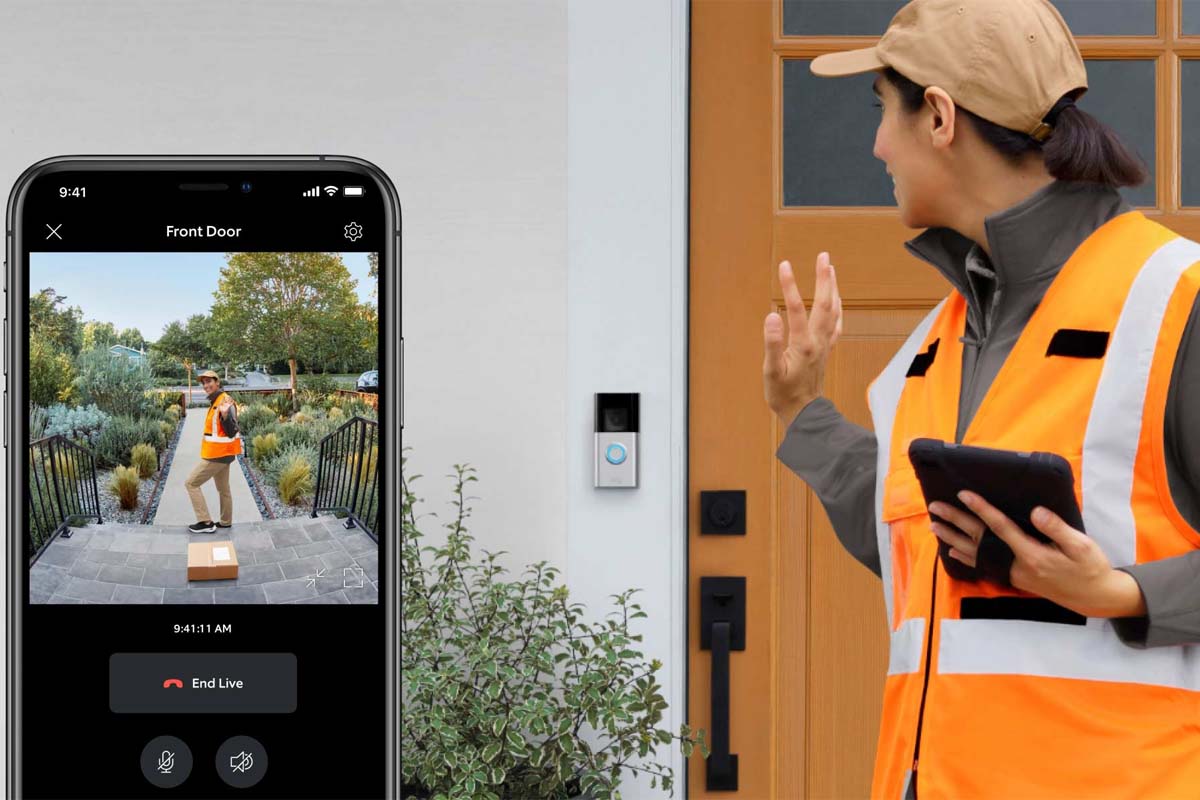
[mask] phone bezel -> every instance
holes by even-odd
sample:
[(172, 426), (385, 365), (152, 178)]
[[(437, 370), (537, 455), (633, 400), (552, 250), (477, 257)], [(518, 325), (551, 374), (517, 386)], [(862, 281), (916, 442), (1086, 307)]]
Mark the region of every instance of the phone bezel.
[[(23, 213), (27, 191), (33, 180), (64, 171), (194, 171), (246, 170), (292, 172), (353, 171), (374, 182), (384, 200), (388, 234), (384, 237), (379, 286), (381, 335), (391, 342), (389, 363), (393, 368), (385, 371), (384, 399), (379, 402), (395, 445), (386, 449), (384, 464), (388, 476), (398, 476), (402, 446), (403, 406), (401, 296), (401, 206), (395, 186), (381, 168), (363, 158), (341, 155), (63, 155), (40, 160), (26, 169), (13, 184), (6, 210), (5, 317), (17, 320), (15, 299), (24, 288)], [(385, 607), (387, 654), (385, 700), (385, 797), (396, 797), (399, 786), (399, 698), (398, 685), (399, 585), (398, 510), (393, 503), (382, 503), (382, 533), (392, 545), (386, 548), (388, 576), (381, 599)], [(22, 756), (18, 722), (22, 719), (21, 622), (27, 571), (23, 559), (13, 557), (14, 546), (11, 541), (7, 550), (8, 566), (7, 697), (8, 701), (7, 796), (20, 797)], [(24, 479), (23, 459), (17, 459), (15, 446), (6, 449), (7, 530), (17, 530), (17, 512), (24, 512), (17, 481)], [(26, 344), (10, 324), (5, 363), (15, 365), (24, 363)], [(8, 402), (4, 422), (14, 444), (18, 431), (16, 402)], [(23, 370), (12, 369), (17, 381), (24, 380)]]

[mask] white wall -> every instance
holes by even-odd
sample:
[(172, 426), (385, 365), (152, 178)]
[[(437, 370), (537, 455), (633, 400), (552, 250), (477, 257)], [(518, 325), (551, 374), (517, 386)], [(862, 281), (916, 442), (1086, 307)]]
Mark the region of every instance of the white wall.
[[(608, 596), (638, 586), (634, 599), (649, 614), (632, 628), (646, 637), (639, 645), (647, 660), (659, 658), (664, 666), (657, 675), (669, 706), (661, 725), (676, 733), (686, 718), (686, 616), (687, 166), (687, 0), (607, 0), (603, 3), (572, 0), (568, 17), (568, 395), (567, 424), (568, 570), (571, 594), (599, 619), (616, 607)], [(636, 489), (593, 489), (593, 396), (594, 392), (640, 392), (639, 485)], [(623, 798), (658, 797), (644, 772), (623, 778)], [(659, 748), (656, 761), (671, 766), (682, 790), (685, 764), (676, 746)]]
[[(392, 176), (403, 203), (403, 327), (405, 338), (405, 446), (413, 446), (408, 472), (425, 475), (412, 488), (443, 521), (449, 518), (452, 464), (467, 461), (479, 471), (469, 529), (483, 548), (511, 551), (501, 562), (515, 572), (542, 558), (563, 568), (575, 599), (600, 619), (611, 608), (607, 595), (635, 586), (649, 618), (638, 621), (647, 659), (660, 658), (670, 713), (664, 724), (676, 730), (684, 715), (686, 284), (686, 0), (423, 0), (204, 2), (3, 0), (0, 4), (0, 188), (6, 190), (29, 163), (63, 153), (343, 153), (368, 158)], [(635, 490), (592, 489), (591, 393), (598, 391), (642, 392), (641, 486)], [(645, 786), (625, 777), (625, 798), (658, 796)], [(682, 784), (682, 758), (661, 748), (658, 761), (671, 760)], [(430, 519), (431, 542), (443, 533)]]

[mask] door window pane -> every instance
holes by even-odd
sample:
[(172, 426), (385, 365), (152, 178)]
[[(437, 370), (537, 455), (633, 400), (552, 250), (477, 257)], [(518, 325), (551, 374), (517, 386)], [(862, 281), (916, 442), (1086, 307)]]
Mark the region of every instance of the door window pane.
[[(831, 79), (812, 76), (808, 59), (788, 59), (783, 62), (783, 205), (788, 206), (895, 206), (893, 186), (883, 163), (873, 156), (874, 142), (881, 114), (870, 88), (878, 73)], [(1137, 206), (1155, 206), (1155, 63), (1148, 60), (1088, 60), (1089, 89), (1078, 105), (1115, 130), (1125, 144), (1146, 162), (1150, 175), (1143, 186), (1121, 189), (1127, 200)], [(1187, 128), (1188, 110), (1197, 113), (1196, 104), (1186, 102), (1192, 82), (1187, 79), (1199, 62), (1184, 62), (1185, 131), (1199, 128)]]
[(808, 59), (788, 59), (783, 62), (783, 201), (785, 206), (892, 206), (896, 203), (884, 163), (873, 157), (874, 142), (881, 111), (873, 105), (876, 101), (871, 87), (878, 73), (832, 79), (812, 76)]
[[(783, 29), (786, 36), (850, 35), (881, 36), (894, 15), (906, 3), (893, 0), (783, 0)], [(1155, 0), (1053, 0), (1074, 35), (1154, 35), (1156, 29)], [(1186, 5), (1200, 6), (1200, 0), (1185, 0), (1185, 27), (1188, 23)], [(1193, 12), (1193, 25), (1200, 25), (1195, 19), (1197, 13)]]
[(1155, 101), (1156, 95), (1155, 62), (1148, 60), (1087, 60), (1089, 89), (1078, 102), (1079, 107), (1109, 126), (1119, 135), (1124, 144), (1144, 159), (1151, 175), (1146, 183), (1139, 187), (1126, 187), (1121, 191), (1129, 202), (1138, 206), (1156, 206), (1155, 183), (1156, 131)]
[(1200, 0), (1182, 0), (1182, 35), (1200, 35)]

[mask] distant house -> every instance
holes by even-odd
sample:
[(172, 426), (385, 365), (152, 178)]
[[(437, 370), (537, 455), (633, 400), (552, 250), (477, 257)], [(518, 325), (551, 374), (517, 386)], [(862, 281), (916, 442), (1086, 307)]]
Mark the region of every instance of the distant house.
[(122, 356), (139, 365), (146, 364), (147, 355), (144, 349), (134, 349), (124, 345), (111, 345), (108, 352), (115, 356)]

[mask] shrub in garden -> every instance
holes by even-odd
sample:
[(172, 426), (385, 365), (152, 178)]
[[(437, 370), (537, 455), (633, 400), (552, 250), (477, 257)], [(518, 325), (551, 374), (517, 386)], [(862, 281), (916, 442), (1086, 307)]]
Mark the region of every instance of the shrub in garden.
[(289, 422), (280, 425), (275, 429), (279, 438), (280, 446), (285, 449), (291, 446), (296, 445), (311, 447), (317, 443), (316, 432), (311, 425)]
[(177, 425), (165, 420), (159, 421), (159, 427), (164, 438), (164, 442), (169, 443), (174, 434)]
[(293, 412), (292, 398), (290, 393), (281, 392), (267, 396), (266, 404), (274, 411), (278, 418), (285, 418), (291, 415)]
[(269, 428), (278, 422), (279, 416), (270, 406), (262, 403), (253, 403), (238, 411), (238, 423), (244, 437), (250, 437), (264, 428)]
[(276, 433), (272, 432), (254, 436), (252, 440), (252, 449), (253, 459), (256, 464), (261, 466), (266, 461), (273, 457), (277, 452), (279, 448), (279, 440)]
[(261, 470), (271, 484), (277, 484), (282, 471), (287, 464), (298, 458), (306, 460), (312, 465), (317, 464), (317, 448), (307, 443), (285, 443), (280, 439), (279, 448), (271, 458), (263, 460)]
[(119, 415), (111, 418), (94, 442), (94, 448), (97, 459), (103, 467), (113, 467), (120, 464), (129, 463), (134, 446), (141, 443), (149, 443), (159, 451), (165, 446), (166, 436), (159, 420), (148, 418), (137, 418), (126, 415)]
[(31, 333), (29, 340), (29, 380), (30, 402), (37, 405), (45, 406), (70, 399), (75, 373), (70, 357), (57, 348), (51, 341), (36, 333)]
[(330, 375), (322, 373), (323, 374), (308, 374), (298, 376), (298, 388), (305, 392), (322, 398), (334, 394), (339, 387), (337, 380)]
[(130, 460), (130, 466), (136, 469), (140, 478), (147, 478), (157, 470), (157, 453), (154, 447), (145, 443), (139, 443), (132, 448)]
[(331, 406), (327, 412), (327, 417), (328, 419), (341, 421), (345, 419), (344, 413), (341, 407), (337, 406)]
[(124, 357), (112, 355), (105, 347), (97, 347), (82, 351), (76, 359), (76, 370), (75, 387), (85, 402), (93, 403), (102, 410), (111, 414), (131, 414), (138, 415), (159, 410), (153, 400), (147, 396), (147, 391), (153, 387), (149, 370)]
[(291, 422), (298, 425), (303, 425), (312, 421), (313, 417), (302, 410), (295, 413), (291, 418)]
[(30, 410), (29, 417), (29, 436), (31, 442), (45, 436), (45, 431), (49, 421), (47, 410), (43, 407), (34, 405)]
[[(705, 758), (710, 754), (704, 732), (682, 724), (677, 734), (660, 726), (667, 705), (654, 674), (663, 666), (657, 659), (646, 662), (636, 643), (644, 637), (630, 631), (630, 622), (648, 615), (630, 600), (637, 588), (612, 595), (618, 607), (602, 621), (582, 622), (583, 604), (568, 602), (568, 586), (554, 585), (558, 570), (541, 560), (529, 567), (519, 581), (502, 580), (503, 567), (495, 563), (500, 553), (484, 552), (485, 558), (472, 556), (464, 523), (470, 512), (462, 491), (475, 470), (458, 464), (454, 518), (441, 526), (449, 530), (444, 547), (421, 546), (413, 495), (404, 476), (402, 459), (401, 589), (404, 600), (401, 621), (401, 796), (485, 800), (505, 798), (568, 798), (584, 792), (598, 800), (618, 799), (621, 770), (647, 773), (673, 796), (674, 775), (670, 766), (643, 759), (676, 739), (685, 758), (698, 746)], [(425, 564), (422, 553), (432, 551), (432, 564)]]
[(164, 419), (169, 422), (176, 423), (179, 421), (182, 415), (182, 409), (178, 404), (167, 405), (163, 412)]
[(74, 407), (62, 404), (57, 404), (47, 409), (47, 421), (44, 436), (62, 435), (74, 442), (86, 445), (94, 445), (101, 431), (110, 420), (110, 416), (93, 405)]
[(140, 483), (137, 470), (131, 467), (117, 466), (108, 487), (112, 494), (117, 497), (121, 508), (127, 510), (135, 508), (138, 502), (138, 491)]
[(366, 402), (356, 397), (343, 400), (341, 407), (347, 418), (357, 416), (372, 420), (377, 420), (378, 416), (376, 409)]
[(288, 505), (296, 504), (313, 491), (313, 474), (312, 463), (306, 456), (296, 455), (284, 460), (281, 465), (277, 486), (281, 501)]
[[(43, 474), (47, 476), (55, 474), (59, 477), (60, 481), (73, 482), (78, 479), (80, 463), (70, 454), (58, 448), (53, 459), (46, 457), (42, 459)], [(47, 483), (51, 480), (47, 477)]]

